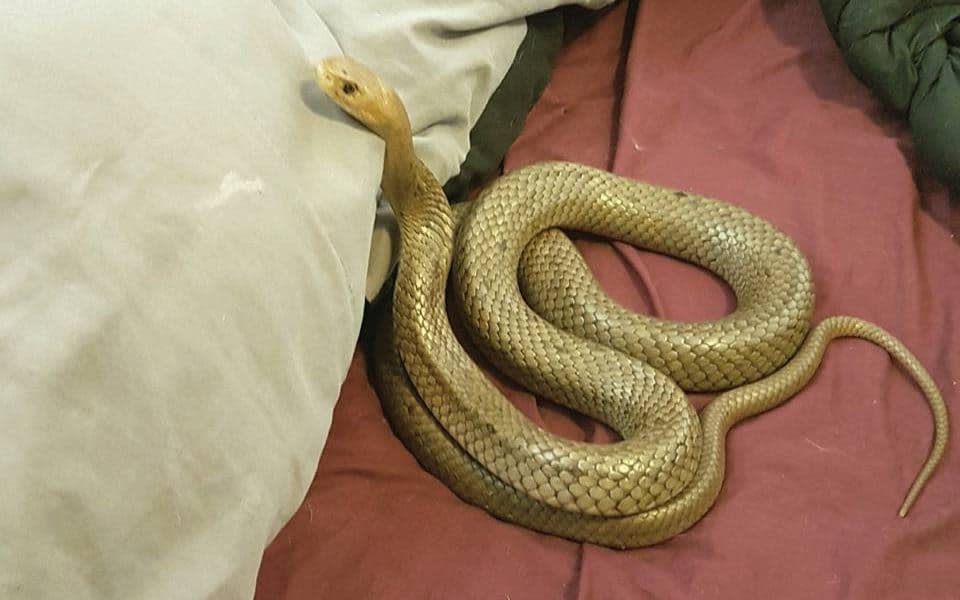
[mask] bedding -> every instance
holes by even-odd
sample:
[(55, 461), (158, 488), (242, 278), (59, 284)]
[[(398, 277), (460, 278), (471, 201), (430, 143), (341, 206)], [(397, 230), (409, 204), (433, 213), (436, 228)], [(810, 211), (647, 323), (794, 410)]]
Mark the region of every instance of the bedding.
[[(508, 525), (461, 501), (421, 468), (391, 432), (370, 385), (363, 344), (354, 354), (319, 467), (303, 505), (267, 550), (257, 583), (258, 600), (291, 600), (330, 597), (385, 598), (569, 598), (685, 597), (868, 598), (888, 597), (953, 598), (959, 588), (960, 516), (952, 495), (960, 482), (955, 423), (945, 460), (907, 519), (898, 519), (896, 510), (928, 448), (932, 427), (922, 396), (881, 350), (861, 341), (842, 340), (832, 343), (813, 382), (786, 405), (736, 427), (728, 437), (727, 481), (712, 512), (687, 532), (659, 546), (624, 552), (570, 542)], [(766, 218), (790, 235), (809, 259), (818, 295), (814, 321), (839, 312), (864, 317), (892, 331), (917, 354), (941, 389), (955, 422), (960, 376), (960, 263), (955, 214), (945, 188), (917, 169), (909, 128), (848, 71), (816, 5), (755, 0), (690, 3), (647, 0), (638, 4), (621, 3), (560, 50), (551, 79), (508, 154), (505, 171), (548, 158), (582, 162), (639, 179), (724, 199)], [(672, 319), (716, 318), (732, 309), (733, 297), (719, 280), (692, 266), (617, 243), (579, 237), (578, 244), (606, 290), (627, 307)], [(521, 390), (492, 371), (489, 376), (535, 421), (574, 440), (610, 441), (609, 430)], [(702, 407), (711, 396), (698, 394), (693, 402)], [(365, 324), (366, 341), (379, 333)]]
[(469, 147), (471, 131), (514, 61), (527, 32), (525, 16), (555, 7), (558, 2), (462, 3), (416, 0), (354, 4), (322, 0), (241, 1), (230, 5), (135, 1), (114, 5), (15, 1), (0, 9), (5, 22), (0, 51), (0, 410), (0, 596), (35, 598), (250, 598), (264, 548), (302, 502), (318, 461), (360, 329), (371, 261), (381, 160), (382, 144), (329, 105), (311, 79), (318, 58), (346, 51), (362, 56), (393, 77), (417, 109), (418, 149), (444, 179), (456, 174)]
[(820, 0), (826, 21), (850, 68), (889, 105), (908, 118), (919, 156), (955, 193), (960, 194), (960, 2), (946, 0)]
[(513, 61), (498, 87), (491, 96), (477, 122), (471, 130), (469, 150), (461, 165), (458, 173), (444, 183), (444, 192), (451, 203), (465, 200), (470, 192), (483, 184), (488, 178), (497, 174), (503, 159), (510, 145), (520, 133), (526, 115), (542, 92), (550, 77), (552, 62), (561, 45), (564, 30), (562, 13), (556, 10), (549, 10), (526, 18), (527, 32), (517, 50)]

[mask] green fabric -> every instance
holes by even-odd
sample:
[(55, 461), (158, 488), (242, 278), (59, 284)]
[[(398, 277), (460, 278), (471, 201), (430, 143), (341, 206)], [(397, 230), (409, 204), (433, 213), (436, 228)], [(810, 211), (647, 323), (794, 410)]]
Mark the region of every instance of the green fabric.
[(960, 1), (951, 0), (820, 0), (825, 19), (851, 70), (881, 98), (908, 118), (918, 155), (953, 191), (960, 191)]
[(470, 134), (470, 149), (461, 167), (460, 173), (447, 182), (443, 189), (452, 203), (464, 200), (471, 189), (499, 171), (499, 167), (509, 147), (518, 136), (525, 121), (526, 116), (545, 88), (550, 78), (553, 59), (562, 45), (564, 28), (562, 14), (558, 9), (527, 17), (528, 31), (517, 52), (514, 61), (500, 85), (494, 93)]

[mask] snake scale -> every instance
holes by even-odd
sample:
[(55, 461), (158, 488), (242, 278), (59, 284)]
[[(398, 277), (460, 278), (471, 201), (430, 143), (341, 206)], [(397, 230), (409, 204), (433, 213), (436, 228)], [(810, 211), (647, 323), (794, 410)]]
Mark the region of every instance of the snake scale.
[[(345, 56), (321, 61), (315, 79), (331, 100), (385, 142), (382, 189), (399, 221), (401, 248), (391, 304), (379, 312), (370, 370), (384, 410), (396, 434), (423, 465), (463, 499), (506, 521), (570, 539), (620, 548), (657, 544), (689, 528), (711, 508), (723, 484), (725, 435), (735, 423), (779, 405), (803, 387), (815, 373), (830, 339), (847, 336), (864, 338), (884, 348), (915, 379), (927, 399), (934, 421), (933, 447), (899, 510), (904, 517), (945, 452), (948, 426), (946, 407), (933, 381), (909, 350), (882, 328), (853, 317), (830, 317), (810, 329), (814, 295), (808, 263), (790, 239), (765, 221), (727, 203), (643, 183), (572, 163), (545, 163), (514, 171), (494, 181), (466, 208), (451, 209), (437, 180), (414, 153), (408, 115), (396, 92), (363, 65)], [(721, 319), (700, 323), (678, 323), (630, 313), (602, 294), (570, 241), (558, 229), (574, 230), (613, 238), (701, 265), (725, 279), (737, 297), (737, 310)], [(468, 355), (453, 332), (446, 308), (448, 276), (452, 277), (453, 308), (478, 347), (499, 369), (531, 390), (610, 425), (623, 439), (609, 445), (566, 440), (537, 427), (504, 397)], [(726, 390), (697, 414), (683, 390)]]

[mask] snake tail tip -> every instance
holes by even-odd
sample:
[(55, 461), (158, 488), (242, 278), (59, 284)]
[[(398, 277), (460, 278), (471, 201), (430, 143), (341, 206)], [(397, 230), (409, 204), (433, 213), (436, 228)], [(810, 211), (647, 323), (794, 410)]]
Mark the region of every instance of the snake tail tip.
[(910, 510), (915, 502), (917, 494), (913, 493), (913, 489), (904, 501), (900, 508), (898, 512), (899, 518), (905, 518), (908, 514)]

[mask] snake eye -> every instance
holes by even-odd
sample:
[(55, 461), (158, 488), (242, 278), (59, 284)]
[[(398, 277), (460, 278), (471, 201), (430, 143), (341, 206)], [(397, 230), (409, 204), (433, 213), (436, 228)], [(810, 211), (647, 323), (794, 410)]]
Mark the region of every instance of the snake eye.
[(350, 82), (345, 82), (342, 87), (342, 92), (347, 95), (351, 95), (355, 93), (358, 88), (354, 83)]

